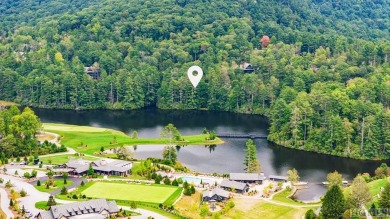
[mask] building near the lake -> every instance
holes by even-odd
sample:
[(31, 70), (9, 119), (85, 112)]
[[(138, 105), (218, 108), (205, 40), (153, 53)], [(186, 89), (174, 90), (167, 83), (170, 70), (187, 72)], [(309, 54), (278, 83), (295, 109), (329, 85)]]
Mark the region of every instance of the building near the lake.
[(262, 184), (263, 182), (266, 178), (264, 175), (264, 173), (231, 173), (229, 174), (229, 178), (231, 181), (235, 181), (245, 183), (253, 183)]
[(95, 199), (97, 200), (92, 200), (81, 202), (77, 202), (59, 205), (51, 206), (48, 211), (43, 211), (37, 214), (36, 218), (41, 219), (103, 219), (112, 216), (116, 215), (119, 211), (119, 209), (115, 201), (108, 201), (105, 199)]
[(89, 168), (91, 167), (95, 173), (100, 174), (109, 175), (126, 176), (130, 174), (132, 166), (132, 162), (128, 161), (121, 160), (107, 159), (102, 159), (95, 161), (89, 161), (79, 158), (81, 159), (72, 159), (68, 161), (68, 162), (53, 169), (55, 173), (67, 172), (71, 175), (86, 175)]
[(288, 177), (286, 176), (270, 175), (269, 178), (271, 181), (282, 182), (286, 182), (288, 181)]
[(216, 188), (210, 191), (207, 191), (203, 192), (203, 196), (202, 199), (204, 202), (208, 202), (213, 201), (220, 202), (227, 201), (225, 200), (229, 199), (229, 192), (224, 190), (220, 188)]
[(232, 191), (234, 191), (238, 193), (244, 193), (249, 191), (249, 185), (246, 183), (239, 182), (235, 181), (227, 180), (223, 180), (220, 185), (221, 188), (225, 190)]

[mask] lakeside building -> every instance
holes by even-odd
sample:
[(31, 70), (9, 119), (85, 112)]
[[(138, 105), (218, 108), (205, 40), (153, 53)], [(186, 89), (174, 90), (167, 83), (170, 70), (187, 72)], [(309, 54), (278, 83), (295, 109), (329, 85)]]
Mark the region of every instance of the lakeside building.
[(270, 175), (269, 178), (271, 181), (282, 182), (286, 182), (288, 181), (288, 177), (286, 176)]
[(221, 188), (225, 190), (231, 191), (235, 190), (238, 193), (244, 193), (249, 191), (249, 185), (246, 183), (239, 182), (235, 181), (227, 180), (223, 180), (220, 185)]
[(131, 172), (132, 166), (132, 162), (128, 161), (120, 160), (106, 159), (102, 159), (95, 161), (88, 161), (81, 158), (79, 159), (73, 159), (64, 164), (52, 169), (53, 172), (58, 173), (68, 172), (71, 175), (86, 175), (89, 168), (91, 166), (95, 173), (99, 174), (123, 176), (128, 176)]
[(248, 183), (252, 184), (253, 183), (262, 184), (263, 182), (266, 178), (264, 175), (264, 173), (231, 173), (229, 174), (229, 178), (231, 181), (235, 181), (244, 183)]
[(36, 217), (38, 219), (103, 219), (112, 216), (116, 215), (119, 211), (119, 209), (115, 201), (108, 201), (105, 199), (97, 199), (81, 202), (77, 202), (59, 205), (51, 206), (48, 211), (43, 211), (39, 213)]
[(213, 201), (220, 202), (227, 201), (225, 200), (229, 199), (229, 192), (224, 190), (220, 188), (216, 188), (210, 191), (207, 191), (203, 192), (202, 200), (205, 202), (211, 202)]

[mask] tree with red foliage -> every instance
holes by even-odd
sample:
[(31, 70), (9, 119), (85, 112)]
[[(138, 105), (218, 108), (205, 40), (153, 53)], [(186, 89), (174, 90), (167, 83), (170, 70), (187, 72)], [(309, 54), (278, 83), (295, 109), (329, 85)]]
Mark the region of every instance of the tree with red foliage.
[(262, 45), (262, 48), (266, 48), (270, 43), (270, 38), (266, 35), (264, 35), (261, 39), (260, 41)]

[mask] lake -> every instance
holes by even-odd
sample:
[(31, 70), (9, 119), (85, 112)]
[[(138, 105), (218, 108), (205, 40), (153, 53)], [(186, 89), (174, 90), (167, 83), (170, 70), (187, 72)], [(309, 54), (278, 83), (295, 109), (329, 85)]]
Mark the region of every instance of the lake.
[[(33, 109), (43, 122), (50, 122), (111, 128), (119, 130), (129, 134), (136, 129), (140, 137), (159, 137), (163, 127), (169, 123), (173, 123), (178, 128), (182, 135), (200, 134), (205, 126), (208, 130), (214, 130), (218, 133), (224, 133), (245, 134), (250, 133), (267, 134), (269, 125), (266, 118), (256, 115), (250, 115), (210, 111), (192, 111), (160, 110), (152, 108), (139, 110), (125, 111), (95, 110), (85, 111), (39, 109)], [(298, 191), (297, 198), (306, 201), (318, 200), (325, 192), (326, 188), (319, 183), (326, 180), (326, 175), (335, 170), (343, 174), (345, 179), (351, 181), (356, 174), (366, 172), (373, 174), (375, 169), (379, 166), (381, 162), (375, 161), (362, 161), (319, 154), (285, 148), (271, 143), (263, 139), (256, 139), (258, 158), (265, 175), (286, 175), (289, 169), (296, 168), (301, 176), (301, 180), (309, 182), (309, 188)], [(214, 173), (242, 172), (244, 168), (243, 164), (245, 144), (246, 139), (223, 139), (225, 143), (212, 148), (204, 146), (182, 146), (178, 152), (178, 160), (191, 169), (196, 171)], [(155, 145), (137, 146), (135, 158), (161, 157), (163, 146)]]

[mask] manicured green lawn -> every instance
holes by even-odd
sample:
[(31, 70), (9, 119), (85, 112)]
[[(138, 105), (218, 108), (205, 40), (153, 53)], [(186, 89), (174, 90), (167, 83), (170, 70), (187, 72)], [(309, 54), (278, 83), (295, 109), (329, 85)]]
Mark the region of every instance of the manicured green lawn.
[(54, 180), (54, 184), (57, 186), (55, 187), (50, 186), (49, 189), (46, 189), (46, 181), (42, 182), (41, 181), (41, 186), (39, 186), (35, 185), (34, 187), (38, 190), (42, 192), (50, 192), (58, 189), (62, 189), (64, 185), (66, 187), (67, 187), (73, 184), (73, 181), (69, 180), (67, 180), (67, 184), (64, 184), (64, 183), (63, 179), (56, 179), (58, 180)]
[[(118, 200), (124, 200), (144, 202), (151, 203), (163, 203), (167, 201), (173, 203), (176, 198), (180, 196), (181, 188), (171, 186), (157, 185), (144, 185), (121, 183), (95, 182), (94, 184), (85, 189), (82, 193), (88, 197), (99, 198), (104, 198)], [(179, 192), (176, 191), (179, 190)]]
[(232, 218), (237, 219), (241, 218), (250, 219), (259, 219), (257, 218), (266, 219), (279, 219), (302, 218), (307, 210), (311, 208), (296, 208), (280, 205), (270, 203), (260, 200), (233, 199), (233, 202), (237, 205), (231, 209), (225, 214), (226, 218)]
[(63, 164), (67, 162), (71, 159), (77, 159), (81, 158), (85, 160), (89, 160), (94, 161), (98, 159), (99, 158), (90, 157), (86, 156), (82, 156), (64, 155), (52, 155), (54, 156), (44, 157), (40, 158), (40, 159), (43, 163), (48, 164), (49, 162), (49, 160), (51, 160), (51, 164)]
[[(126, 145), (158, 144), (165, 144), (167, 143), (165, 139), (157, 138), (150, 138), (146, 139), (144, 138), (134, 139), (122, 132), (116, 130), (83, 126), (79, 126), (60, 124), (44, 123), (43, 125), (44, 131), (53, 132), (63, 136), (61, 143), (76, 150), (81, 153), (90, 154), (99, 151), (102, 146), (106, 149)], [(184, 141), (174, 142), (175, 144), (184, 145), (201, 145), (220, 144), (224, 142), (218, 138), (212, 141), (206, 141), (207, 135), (199, 134), (201, 135), (183, 136)]]
[(291, 205), (304, 206), (315, 206), (320, 204), (318, 203), (308, 204), (295, 201), (287, 197), (290, 196), (292, 194), (293, 190), (288, 190), (286, 189), (276, 194), (272, 197), (272, 200), (284, 203)]
[(49, 208), (48, 204), (47, 206), (47, 201), (38, 201), (40, 202), (36, 202), (35, 205), (36, 208), (44, 210), (48, 210)]

